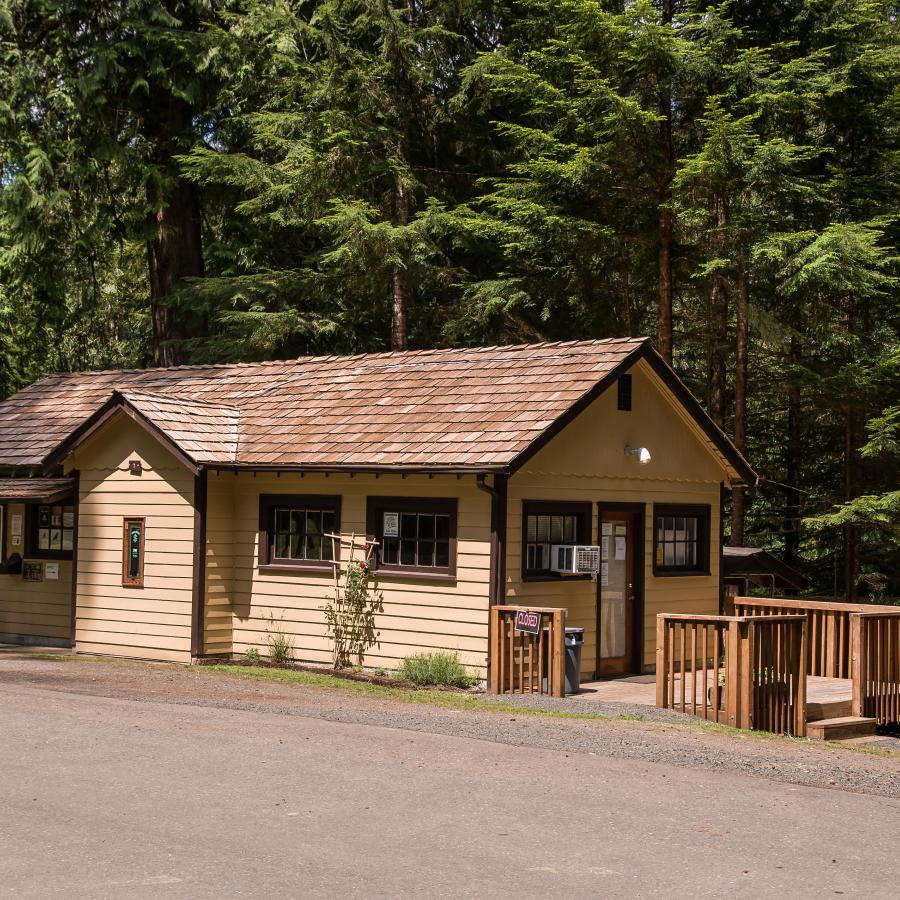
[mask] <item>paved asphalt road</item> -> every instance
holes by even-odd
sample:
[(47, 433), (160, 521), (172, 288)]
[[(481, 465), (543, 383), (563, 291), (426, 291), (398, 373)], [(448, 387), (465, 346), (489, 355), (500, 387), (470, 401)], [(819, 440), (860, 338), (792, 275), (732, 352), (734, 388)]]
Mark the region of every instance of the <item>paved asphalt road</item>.
[(0, 896), (20, 898), (395, 897), (816, 897), (837, 895), (894, 898), (900, 896), (900, 801), (845, 792), (782, 784), (756, 777), (416, 732), (254, 711), (88, 696), (0, 682)]

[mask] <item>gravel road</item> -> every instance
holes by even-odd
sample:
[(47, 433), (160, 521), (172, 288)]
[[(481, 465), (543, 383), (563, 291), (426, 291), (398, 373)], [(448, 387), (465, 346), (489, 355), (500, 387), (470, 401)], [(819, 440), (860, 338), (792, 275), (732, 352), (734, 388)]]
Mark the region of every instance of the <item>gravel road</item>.
[(64, 662), (0, 657), (0, 894), (27, 900), (64, 897), (68, 900), (203, 900), (224, 897), (333, 898), (586, 898), (816, 898), (829, 894), (880, 900), (896, 898), (900, 864), (892, 842), (900, 827), (900, 799), (868, 793), (896, 794), (899, 760), (795, 742), (718, 734), (680, 723), (538, 718), (499, 706), (492, 712), (443, 709), (334, 689), (282, 685), (174, 666), (73, 660)]
[(900, 754), (869, 753), (849, 747), (712, 729), (669, 713), (656, 717), (653, 710), (609, 703), (603, 710), (610, 715), (628, 715), (637, 711), (654, 719), (628, 722), (611, 718), (581, 719), (553, 718), (523, 714), (500, 703), (496, 712), (449, 709), (370, 696), (342, 688), (330, 689), (301, 685), (290, 685), (175, 665), (84, 659), (47, 660), (15, 654), (0, 654), (0, 689), (12, 690), (17, 686), (134, 701), (252, 711), (477, 739), (503, 744), (725, 772), (734, 772), (789, 784), (813, 786), (900, 799)]

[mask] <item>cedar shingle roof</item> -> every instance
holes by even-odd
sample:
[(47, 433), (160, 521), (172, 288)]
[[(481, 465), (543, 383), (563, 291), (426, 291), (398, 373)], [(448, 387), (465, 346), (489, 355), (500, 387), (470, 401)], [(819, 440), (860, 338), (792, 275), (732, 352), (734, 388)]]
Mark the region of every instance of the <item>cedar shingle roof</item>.
[(236, 407), (216, 405), (202, 401), (164, 394), (129, 390), (122, 390), (116, 392), (126, 403), (154, 425), (195, 462), (204, 464), (236, 462), (238, 444), (240, 412)]
[(629, 365), (640, 356), (656, 355), (645, 338), (305, 358), (289, 361), (144, 370), (73, 373), (49, 376), (0, 404), (0, 466), (42, 467), (56, 448), (106, 404), (119, 402), (131, 407), (196, 462), (248, 466), (369, 467), (496, 470), (507, 467), (624, 364)]

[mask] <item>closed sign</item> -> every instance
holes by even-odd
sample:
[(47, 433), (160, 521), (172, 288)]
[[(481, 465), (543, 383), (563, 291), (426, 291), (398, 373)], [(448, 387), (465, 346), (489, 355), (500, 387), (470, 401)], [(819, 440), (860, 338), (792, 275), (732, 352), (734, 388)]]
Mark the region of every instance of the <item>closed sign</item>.
[(540, 633), (541, 625), (541, 614), (539, 613), (527, 610), (520, 610), (516, 612), (515, 621), (515, 631), (528, 633), (536, 635)]

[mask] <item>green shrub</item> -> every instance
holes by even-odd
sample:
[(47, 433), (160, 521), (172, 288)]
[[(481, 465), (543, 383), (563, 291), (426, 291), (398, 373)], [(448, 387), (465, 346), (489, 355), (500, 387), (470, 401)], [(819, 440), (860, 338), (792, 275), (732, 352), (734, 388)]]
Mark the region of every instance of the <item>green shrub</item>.
[(249, 647), (245, 653), (245, 659), (248, 665), (256, 665), (260, 660), (260, 653), (257, 647)]
[(292, 637), (285, 632), (281, 623), (275, 623), (274, 615), (270, 613), (269, 618), (270, 625), (267, 629), (267, 638), (270, 660), (277, 665), (286, 665), (292, 662), (294, 655), (294, 646)]
[(478, 678), (467, 673), (465, 668), (460, 662), (456, 653), (438, 652), (413, 655), (404, 659), (398, 673), (400, 678), (418, 685), (447, 686), (465, 688), (469, 688), (480, 682)]

